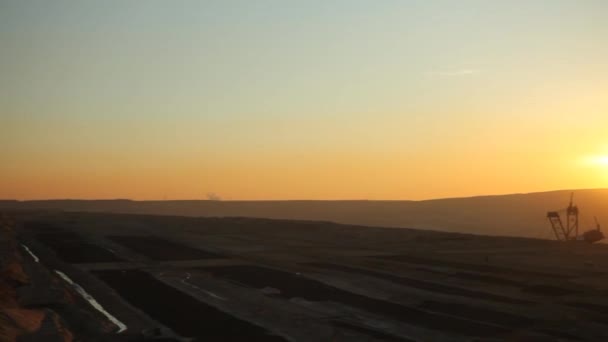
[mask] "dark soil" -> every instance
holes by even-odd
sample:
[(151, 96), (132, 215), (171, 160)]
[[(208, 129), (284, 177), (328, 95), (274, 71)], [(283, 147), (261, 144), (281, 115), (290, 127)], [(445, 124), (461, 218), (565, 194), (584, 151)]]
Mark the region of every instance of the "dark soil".
[(345, 291), (299, 275), (277, 270), (255, 266), (240, 266), (233, 266), (196, 268), (220, 277), (224, 278), (245, 286), (260, 289), (267, 287), (278, 288), (281, 292), (275, 296), (287, 299), (294, 298), (301, 298), (311, 301), (330, 301), (357, 308), (380, 315), (387, 316), (411, 324), (438, 331), (461, 334), (467, 336), (494, 336), (508, 331), (506, 328), (463, 319), (458, 317), (426, 312), (422, 310), (364, 296)]
[(184, 260), (203, 259), (224, 258), (220, 255), (215, 253), (205, 251), (187, 246), (171, 241), (151, 236), (108, 236), (109, 239), (155, 261), (171, 261)]
[(98, 271), (92, 272), (115, 290), (131, 304), (145, 312), (150, 316), (173, 330), (182, 336), (194, 338), (194, 341), (254, 341), (273, 342), (286, 341), (282, 337), (271, 335), (263, 328), (235, 317), (216, 308), (206, 304), (158, 280), (147, 273), (135, 270), (125, 271)]

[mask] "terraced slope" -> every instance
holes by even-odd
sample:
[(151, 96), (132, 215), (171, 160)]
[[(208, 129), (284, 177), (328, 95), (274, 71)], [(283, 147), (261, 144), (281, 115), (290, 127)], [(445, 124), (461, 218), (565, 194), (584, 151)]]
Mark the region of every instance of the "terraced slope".
[[(94, 298), (114, 320), (93, 311), (109, 328), (108, 333), (118, 337), (180, 339), (198, 341), (586, 341), (608, 340), (608, 246), (434, 232), (406, 229), (391, 229), (350, 226), (321, 222), (235, 218), (200, 218), (78, 213), (22, 213), (18, 215), (20, 242), (27, 246), (46, 268), (62, 272)], [(127, 329), (121, 332), (117, 321)]]

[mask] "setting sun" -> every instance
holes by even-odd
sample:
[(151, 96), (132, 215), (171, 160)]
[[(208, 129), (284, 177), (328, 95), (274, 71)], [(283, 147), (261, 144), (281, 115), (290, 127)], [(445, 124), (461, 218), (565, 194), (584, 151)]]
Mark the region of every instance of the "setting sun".
[(598, 165), (604, 166), (608, 166), (608, 156), (604, 155), (605, 156), (598, 156), (593, 159), (594, 163)]
[(588, 165), (595, 166), (599, 166), (608, 167), (608, 155), (593, 155), (595, 156), (590, 156), (586, 158), (586, 162)]

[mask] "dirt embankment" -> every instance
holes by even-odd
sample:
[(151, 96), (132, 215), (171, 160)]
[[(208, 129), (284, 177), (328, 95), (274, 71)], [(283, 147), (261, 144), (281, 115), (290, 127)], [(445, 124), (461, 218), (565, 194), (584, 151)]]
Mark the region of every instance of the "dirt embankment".
[[(51, 307), (56, 303), (69, 301), (69, 292), (59, 293), (59, 287), (55, 287), (50, 284), (36, 284), (38, 276), (32, 276), (26, 269), (24, 257), (21, 253), (22, 249), (16, 238), (13, 221), (8, 216), (0, 216), (0, 341), (74, 341), (74, 336), (61, 317)], [(41, 285), (49, 289), (47, 293), (34, 297), (32, 289)], [(55, 299), (48, 295), (55, 289)], [(48, 280), (52, 279), (48, 273)]]

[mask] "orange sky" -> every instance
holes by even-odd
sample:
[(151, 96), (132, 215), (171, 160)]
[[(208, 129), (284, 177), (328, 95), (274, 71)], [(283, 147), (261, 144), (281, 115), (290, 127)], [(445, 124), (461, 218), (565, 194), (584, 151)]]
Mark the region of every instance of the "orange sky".
[(581, 188), (608, 187), (608, 133), (608, 44), (603, 43), (608, 31), (606, 2), (542, 2), (520, 5), (472, 1), (466, 5), (444, 2), (364, 4), (312, 2), (294, 9), (280, 2), (234, 6), (188, 2), (169, 8), (154, 2), (141, 3), (75, 4), (63, 1), (36, 3), (8, 2), (0, 12), (0, 38), (7, 51), (0, 62), (0, 186), (0, 198), (32, 199), (67, 198), (199, 199), (213, 192), (226, 199), (416, 199)]

